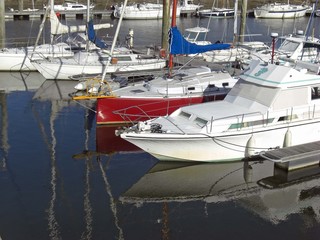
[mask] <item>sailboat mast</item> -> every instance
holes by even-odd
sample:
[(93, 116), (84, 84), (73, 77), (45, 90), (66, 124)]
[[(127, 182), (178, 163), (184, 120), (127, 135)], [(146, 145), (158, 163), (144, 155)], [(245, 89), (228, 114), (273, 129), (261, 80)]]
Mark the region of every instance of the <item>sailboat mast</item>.
[[(87, 0), (87, 7), (86, 14), (87, 24), (89, 23), (90, 19), (90, 0)], [(88, 37), (86, 40), (86, 50), (88, 51), (90, 46)], [(87, 31), (86, 29), (87, 33), (87, 37), (89, 35), (88, 32), (88, 24), (87, 26)]]
[[(128, 0), (125, 0), (122, 8), (121, 13), (116, 30), (113, 41), (111, 47), (110, 54), (110, 58), (112, 58), (113, 54), (113, 53), (115, 46), (119, 33), (123, 17), (124, 12), (127, 5)], [(111, 59), (110, 60), (110, 61), (108, 60), (104, 70), (103, 73), (101, 81), (102, 82), (104, 81), (107, 71), (108, 67), (110, 63)]]
[(241, 43), (244, 42), (244, 38), (246, 25), (247, 11), (247, 0), (243, 0), (242, 3), (241, 15), (240, 28), (240, 41)]
[(170, 0), (163, 0), (163, 13), (162, 30), (162, 45), (161, 43), (162, 49), (167, 50), (168, 48), (168, 34), (170, 23), (169, 21), (170, 17)]
[[(177, 4), (177, 0), (173, 0), (172, 13), (172, 18), (171, 27), (175, 27), (176, 25), (176, 18)], [(171, 74), (171, 71), (173, 67), (173, 55), (171, 54), (169, 54), (169, 70)]]
[(237, 41), (238, 29), (237, 27), (238, 23), (238, 0), (235, 0), (234, 7), (234, 32), (233, 41), (233, 45), (235, 45), (235, 44), (238, 40)]

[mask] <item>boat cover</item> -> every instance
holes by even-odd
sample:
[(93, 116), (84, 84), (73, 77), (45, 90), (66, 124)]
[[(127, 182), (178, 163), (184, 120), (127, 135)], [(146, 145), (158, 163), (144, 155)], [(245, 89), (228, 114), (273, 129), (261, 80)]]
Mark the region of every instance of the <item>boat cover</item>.
[(232, 46), (229, 44), (217, 43), (213, 44), (203, 45), (198, 45), (194, 43), (188, 42), (182, 35), (179, 31), (177, 27), (171, 27), (169, 34), (170, 46), (170, 54), (194, 54), (201, 53), (209, 51), (216, 50), (228, 49)]
[(88, 39), (92, 42), (98, 47), (102, 49), (104, 49), (108, 47), (107, 44), (100, 39), (96, 36), (93, 24), (93, 22), (91, 19), (88, 23)]

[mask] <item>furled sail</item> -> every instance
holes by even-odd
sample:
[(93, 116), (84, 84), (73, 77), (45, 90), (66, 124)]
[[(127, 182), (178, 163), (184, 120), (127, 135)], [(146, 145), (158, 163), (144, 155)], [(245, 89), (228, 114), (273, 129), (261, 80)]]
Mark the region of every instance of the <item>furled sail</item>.
[[(86, 32), (86, 25), (77, 25), (71, 26), (65, 25), (61, 23), (53, 10), (51, 10), (50, 13), (51, 30), (51, 34), (54, 35), (71, 33), (78, 32)], [(104, 23), (106, 24), (98, 24), (94, 25), (94, 29), (110, 28), (112, 25), (108, 23)]]
[(107, 44), (100, 39), (96, 36), (93, 24), (93, 22), (94, 21), (90, 20), (87, 25), (88, 25), (88, 39), (92, 42), (98, 47), (102, 49), (103, 49), (107, 48)]
[(209, 51), (216, 50), (228, 49), (232, 46), (229, 44), (217, 43), (213, 44), (203, 45), (196, 45), (198, 44), (188, 42), (182, 35), (179, 31), (177, 27), (175, 26), (176, 27), (171, 27), (169, 35), (170, 43), (170, 54), (194, 54), (201, 53)]

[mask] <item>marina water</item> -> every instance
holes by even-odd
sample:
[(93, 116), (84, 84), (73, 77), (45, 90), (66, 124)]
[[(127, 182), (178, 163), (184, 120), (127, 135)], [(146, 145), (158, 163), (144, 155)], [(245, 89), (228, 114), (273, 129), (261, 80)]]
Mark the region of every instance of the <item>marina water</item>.
[[(275, 169), (271, 162), (256, 161), (221, 164), (160, 163), (155, 158), (148, 154), (114, 136), (115, 127), (97, 127), (95, 123), (94, 103), (89, 102), (83, 105), (69, 99), (67, 94), (73, 90), (74, 82), (66, 81), (46, 81), (37, 73), (2, 72), (0, 75), (1, 121), (0, 174), (0, 236), (2, 240), (40, 239), (243, 239), (318, 239), (320, 232), (320, 185), (320, 174), (317, 166), (289, 173)], [(275, 31), (280, 35), (292, 33), (296, 30), (305, 30), (308, 22), (308, 18), (277, 20), (247, 18), (247, 33), (252, 35), (251, 40), (271, 42), (270, 33)], [(152, 20), (148, 21), (124, 21), (119, 39), (122, 44), (129, 29), (134, 29), (134, 43), (140, 46), (159, 45), (161, 40), (161, 21)], [(26, 41), (31, 38), (35, 38), (38, 32), (40, 21), (6, 21), (6, 37), (8, 43)], [(233, 19), (210, 19), (208, 40), (214, 42), (218, 40), (228, 42), (232, 41)], [(177, 25), (182, 29), (197, 26), (207, 27), (208, 19), (188, 18), (179, 18)], [(108, 35), (112, 36), (115, 29), (99, 31), (100, 36)], [(69, 19), (67, 24), (82, 23), (82, 21)], [(319, 37), (319, 29), (315, 27), (314, 36)], [(117, 20), (105, 19), (104, 21), (116, 24)], [(315, 26), (319, 26), (319, 21), (317, 17)]]

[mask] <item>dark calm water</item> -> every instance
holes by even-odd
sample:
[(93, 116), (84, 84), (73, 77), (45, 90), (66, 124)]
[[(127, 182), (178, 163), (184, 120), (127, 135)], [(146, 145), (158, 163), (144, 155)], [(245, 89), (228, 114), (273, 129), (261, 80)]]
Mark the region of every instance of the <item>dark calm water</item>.
[[(46, 81), (37, 73), (0, 73), (1, 125), (0, 170), (0, 236), (2, 240), (51, 239), (209, 239), (319, 239), (320, 229), (320, 177), (318, 167), (314, 167), (288, 174), (278, 170), (269, 162), (241, 162), (225, 164), (199, 164), (195, 165), (159, 163), (155, 158), (114, 136), (114, 127), (95, 127), (94, 102), (81, 105), (68, 99), (68, 92), (72, 91), (74, 83), (63, 81)], [(247, 19), (247, 33), (263, 34), (253, 39), (268, 41), (270, 32), (291, 33), (295, 29), (305, 29), (308, 18), (293, 20), (263, 20)], [(124, 21), (120, 39), (124, 39), (130, 27), (136, 32), (134, 42), (142, 45), (159, 44), (161, 40), (161, 21)], [(7, 21), (6, 26), (7, 39), (35, 37), (39, 26), (39, 21)], [(211, 33), (209, 39), (213, 41), (221, 38), (224, 33), (233, 33), (233, 20), (216, 20), (210, 22)], [(206, 26), (207, 19), (185, 18), (177, 21), (181, 29), (198, 25)], [(114, 30), (108, 30), (102, 34), (112, 34)], [(319, 29), (315, 28), (315, 36), (319, 35)]]

